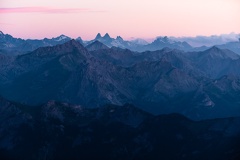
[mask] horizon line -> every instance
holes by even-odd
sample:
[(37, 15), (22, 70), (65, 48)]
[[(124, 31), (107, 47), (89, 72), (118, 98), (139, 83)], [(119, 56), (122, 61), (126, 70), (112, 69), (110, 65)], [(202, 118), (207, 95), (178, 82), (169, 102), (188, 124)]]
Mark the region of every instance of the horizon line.
[[(152, 39), (156, 39), (161, 37), (178, 38), (189, 38), (206, 37), (212, 37), (216, 36), (218, 37), (226, 35), (239, 35), (240, 37), (240, 33), (230, 32), (228, 33), (215, 34), (207, 35), (203, 35), (187, 36), (172, 36), (164, 35), (160, 35), (153, 37), (136, 37), (132, 36), (127, 38), (123, 38), (127, 40), (142, 39), (147, 40)], [(40, 40), (45, 38), (49, 39), (54, 38), (56, 38), (63, 35), (68, 37), (72, 39), (76, 39), (80, 37), (82, 39), (84, 39), (80, 36), (75, 36), (75, 38), (73, 38), (73, 37), (63, 33), (61, 34), (59, 34), (55, 36), (49, 37), (51, 36), (45, 36), (41, 38), (34, 37), (24, 38), (11, 35), (13, 34), (3, 32), (1, 29), (0, 32), (1, 33), (5, 34), (10, 35), (15, 38), (21, 38), (19, 39), (29, 40), (27, 39), (32, 40), (30, 39), (35, 40), (35, 39)], [(116, 37), (117, 38), (118, 36), (122, 37), (121, 35), (113, 36), (113, 37), (109, 35), (112, 35), (107, 32), (105, 34), (101, 34), (99, 31), (93, 38), (87, 38), (87, 40), (91, 40), (95, 39), (95, 37), (99, 34), (103, 37), (102, 35), (106, 35), (107, 34), (112, 38)], [(1, 22), (0, 24), (2, 24)]]

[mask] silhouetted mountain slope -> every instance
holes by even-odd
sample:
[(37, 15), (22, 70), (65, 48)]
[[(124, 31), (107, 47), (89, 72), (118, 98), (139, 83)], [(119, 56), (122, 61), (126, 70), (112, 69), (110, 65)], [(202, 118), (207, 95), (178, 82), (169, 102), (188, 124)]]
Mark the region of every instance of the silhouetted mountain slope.
[(228, 50), (223, 50), (216, 47), (213, 47), (205, 51), (192, 53), (189, 54), (190, 59), (193, 63), (194, 66), (195, 64), (195, 68), (197, 68), (206, 74), (207, 74), (208, 77), (214, 78), (218, 78), (222, 76), (231, 74), (239, 76), (240, 74), (239, 70), (235, 69), (238, 68), (240, 60), (240, 56), (235, 53)]
[(166, 47), (172, 48), (174, 49), (187, 50), (185, 51), (192, 49), (192, 47), (186, 42), (179, 42), (171, 40), (167, 37), (166, 36), (164, 37), (160, 37), (158, 38), (150, 44), (145, 45), (142, 49), (139, 50), (143, 51), (147, 51), (145, 50), (153, 51), (162, 49)]
[(102, 43), (97, 40), (96, 41), (86, 46), (86, 48), (89, 50), (87, 51), (91, 51), (103, 49), (108, 49), (108, 47)]
[(78, 105), (73, 105), (52, 101), (34, 108), (30, 106), (15, 104), (0, 97), (0, 129), (0, 159), (100, 159), (185, 159), (189, 160), (194, 159), (202, 159), (237, 160), (239, 157), (240, 131), (239, 127), (240, 123), (240, 117), (199, 121), (192, 121), (178, 114), (174, 114), (157, 116), (153, 116), (130, 105), (119, 106), (109, 105), (100, 108), (88, 109)]
[(225, 44), (219, 45), (216, 46), (222, 49), (228, 49), (238, 54), (240, 54), (240, 39), (239, 41), (233, 42), (229, 42)]
[(141, 62), (143, 59), (143, 57), (139, 56), (140, 54), (136, 52), (133, 52), (127, 49), (124, 49), (116, 47), (112, 47), (108, 49), (104, 49), (92, 51), (90, 53), (95, 57), (103, 61), (107, 61), (113, 63), (114, 65), (129, 66), (130, 66), (138, 62)]
[[(39, 39), (29, 39), (25, 40), (20, 38), (15, 38), (8, 34), (3, 34), (1, 31), (0, 36), (0, 49), (5, 51), (5, 53), (7, 53), (11, 55), (17, 55), (30, 52), (40, 47), (50, 46), (54, 46), (60, 44), (62, 44), (70, 40), (71, 40), (71, 38), (64, 35), (61, 35), (55, 38), (50, 39), (46, 38), (38, 40)], [(78, 41), (82, 43), (82, 42), (79, 38)]]
[(109, 37), (111, 36), (107, 33), (102, 37), (100, 33), (98, 33), (95, 38), (95, 39), (88, 41), (85, 43), (88, 45), (96, 41), (98, 41), (104, 44), (110, 48), (114, 46), (115, 47), (119, 47), (123, 49), (127, 48), (129, 49), (131, 49), (142, 46), (133, 42), (123, 40), (123, 38), (119, 36), (118, 36), (115, 38)]
[[(101, 106), (105, 104), (113, 104), (122, 105), (126, 103), (131, 103), (145, 110), (155, 114), (173, 113), (175, 112), (180, 113), (193, 119), (201, 119), (221, 117), (236, 116), (240, 116), (238, 105), (240, 101), (238, 97), (239, 93), (239, 73), (238, 68), (239, 64), (239, 56), (227, 50), (222, 50), (215, 47), (203, 52), (186, 52), (165, 48), (161, 50), (152, 52), (149, 51), (140, 53), (114, 47), (107, 49), (101, 49), (90, 52), (77, 41), (72, 40), (64, 44), (51, 47), (44, 47), (27, 54), (13, 57), (8, 60), (2, 59), (0, 71), (0, 94), (9, 99), (18, 102), (34, 105), (39, 105), (53, 99), (58, 101), (71, 103), (80, 104), (86, 107), (94, 107)], [(223, 80), (219, 84), (214, 82), (225, 75), (232, 75), (236, 78)], [(222, 91), (221, 86), (228, 86)]]
[(45, 38), (41, 40), (37, 40), (27, 39), (26, 42), (30, 44), (35, 48), (47, 46), (52, 46), (65, 43), (66, 42), (70, 40), (71, 40), (71, 38), (67, 36), (63, 35), (61, 35), (57, 37), (51, 39)]
[[(114, 47), (118, 47), (124, 49), (129, 49), (133, 51), (143, 52), (146, 51), (153, 51), (160, 50), (166, 47), (172, 48), (173, 49), (177, 49), (185, 51), (203, 51), (210, 48), (205, 46), (197, 47), (194, 48), (185, 41), (178, 39), (180, 38), (168, 37), (157, 37), (151, 44), (142, 39), (138, 39), (127, 41), (129, 40), (125, 40), (120, 36), (115, 37), (117, 38), (112, 38), (107, 32), (103, 37), (99, 32), (94, 39), (89, 41), (83, 41), (81, 37), (76, 38), (76, 40), (83, 45), (86, 46), (96, 41), (98, 41), (109, 47), (109, 48)], [(4, 33), (0, 31), (0, 49), (5, 53), (11, 55), (17, 55), (26, 53), (34, 50), (40, 47), (49, 46), (53, 46), (58, 44), (62, 44), (72, 39), (64, 35), (61, 35), (55, 38), (33, 39), (29, 39), (25, 40), (20, 38), (15, 38), (8, 34), (4, 34)], [(220, 48), (224, 49), (228, 49), (234, 52), (239, 54), (239, 42), (229, 42), (225, 44), (219, 45), (216, 41), (216, 45)], [(197, 42), (201, 44), (201, 41)], [(214, 45), (214, 42), (210, 44)]]
[(3, 50), (9, 51), (9, 50), (14, 52), (15, 50), (18, 54), (21, 51), (27, 51), (32, 49), (32, 46), (24, 40), (19, 38), (15, 38), (8, 34), (3, 34), (1, 31), (0, 36), (0, 48)]
[[(3, 95), (9, 98), (20, 102), (24, 102), (32, 104), (37, 104), (45, 102), (51, 99), (56, 99), (62, 101), (78, 103), (88, 106), (96, 106), (107, 103), (122, 104), (122, 100), (124, 97), (121, 87), (118, 88), (118, 84), (112, 80), (110, 71), (116, 67), (108, 63), (99, 61), (93, 58), (82, 45), (73, 40), (65, 44), (53, 47), (41, 48), (31, 53), (17, 57), (12, 68), (7, 71), (9, 76), (5, 83), (10, 85), (3, 85), (1, 90), (2, 90)], [(121, 98), (116, 98), (121, 95)]]

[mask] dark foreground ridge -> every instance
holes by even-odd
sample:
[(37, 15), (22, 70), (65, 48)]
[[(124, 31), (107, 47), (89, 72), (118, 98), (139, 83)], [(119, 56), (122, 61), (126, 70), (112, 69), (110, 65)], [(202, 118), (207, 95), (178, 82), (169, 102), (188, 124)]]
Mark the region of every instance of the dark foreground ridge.
[(216, 159), (221, 160), (236, 160), (240, 158), (240, 118), (229, 118), (199, 121), (192, 121), (179, 114), (174, 114), (154, 116), (131, 105), (127, 104), (123, 106), (107, 105), (103, 107), (91, 109), (84, 108), (78, 105), (72, 105), (65, 103), (59, 103), (54, 101), (50, 101), (46, 104), (34, 108), (24, 105), (13, 103), (1, 98), (0, 103), (0, 159), (99, 159), (167, 159), (190, 160)]

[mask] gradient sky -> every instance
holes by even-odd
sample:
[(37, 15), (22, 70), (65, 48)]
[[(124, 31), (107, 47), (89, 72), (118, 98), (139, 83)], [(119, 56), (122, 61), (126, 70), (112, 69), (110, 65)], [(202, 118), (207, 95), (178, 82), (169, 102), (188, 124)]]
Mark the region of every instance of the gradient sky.
[(133, 37), (146, 38), (152, 38), (158, 36), (185, 36), (208, 35), (215, 35), (233, 32), (240, 33), (240, 0), (0, 0), (0, 29), (5, 33), (11, 34), (15, 37), (28, 38), (32, 38), (55, 37), (61, 34), (64, 34), (73, 38), (80, 36), (84, 39), (93, 39), (98, 32), (104, 35), (107, 31), (113, 37), (120, 35), (126, 39)]

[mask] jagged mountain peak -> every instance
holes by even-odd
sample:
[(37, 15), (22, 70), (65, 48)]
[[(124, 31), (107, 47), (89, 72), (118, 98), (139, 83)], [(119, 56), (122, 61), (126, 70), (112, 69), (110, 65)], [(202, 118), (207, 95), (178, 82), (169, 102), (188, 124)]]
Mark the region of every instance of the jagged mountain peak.
[(63, 34), (61, 34), (61, 35), (55, 38), (52, 38), (53, 40), (58, 41), (66, 40), (70, 40), (71, 38)]
[(111, 38), (108, 33), (106, 33), (103, 38), (106, 39), (110, 39)]
[(66, 35), (62, 34), (58, 37), (68, 37)]
[(123, 38), (121, 36), (117, 36), (116, 39), (117, 40), (123, 41)]
[(151, 43), (147, 45), (145, 50), (149, 50), (153, 51), (162, 49), (162, 48), (166, 47), (178, 49), (184, 50), (188, 50), (192, 49), (191, 45), (187, 44), (189, 43), (183, 42), (175, 41), (171, 39), (166, 36), (164, 37), (158, 37)]
[(75, 39), (76, 41), (82, 44), (84, 44), (84, 43), (81, 37), (79, 37)]
[(0, 30), (0, 35), (4, 35), (5, 34), (1, 31)]
[(170, 41), (170, 39), (166, 36), (162, 37), (158, 37), (156, 40), (156, 41), (160, 41), (165, 42), (165, 43)]
[(165, 40), (169, 40), (170, 39), (166, 36), (165, 36), (161, 39)]
[(95, 38), (95, 39), (99, 39), (103, 37), (100, 35), (102, 34), (98, 33)]
[(173, 41), (166, 36), (163, 37), (158, 37), (151, 43), (154, 44), (172, 44), (175, 42)]
[(81, 37), (77, 37), (76, 40), (81, 40), (82, 42), (82, 38)]
[(81, 37), (76, 38), (75, 40), (84, 46), (85, 46), (84, 43), (84, 42)]

